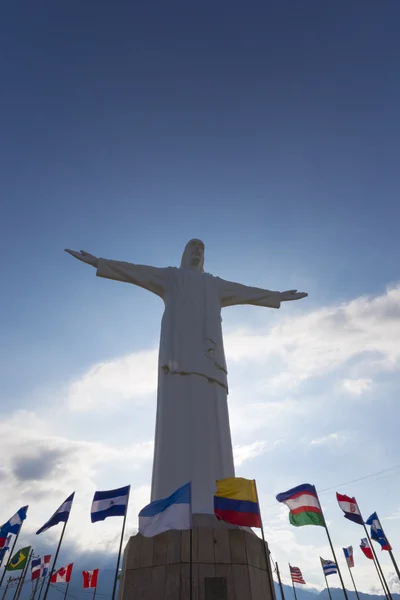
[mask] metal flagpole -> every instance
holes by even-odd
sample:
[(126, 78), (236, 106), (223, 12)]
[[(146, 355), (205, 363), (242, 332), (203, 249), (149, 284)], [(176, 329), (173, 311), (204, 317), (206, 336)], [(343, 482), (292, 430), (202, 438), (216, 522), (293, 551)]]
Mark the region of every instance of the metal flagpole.
[(329, 597), (330, 600), (332, 600), (332, 598), (329, 586), (325, 572), (324, 573), (324, 574), (326, 585), (328, 591)]
[(42, 583), (40, 589), (39, 596), (38, 600), (41, 600), (41, 596), (44, 588), (45, 580), (46, 582), (46, 578), (45, 576), (41, 576), (43, 577)]
[(189, 532), (189, 580), (190, 578), (189, 587), (189, 596), (190, 600), (193, 600), (193, 526), (192, 503), (192, 482), (190, 482), (190, 522), (191, 526)]
[(19, 599), (22, 589), (26, 575), (28, 568), (34, 551), (35, 550), (31, 549), (26, 562), (25, 568), (24, 568), (22, 576), (21, 576), (19, 585), (14, 596), (14, 600), (19, 600)]
[(279, 569), (277, 561), (275, 564), (275, 568), (277, 575), (279, 585), (281, 594), (281, 600), (285, 600), (285, 598), (282, 584)]
[[(348, 598), (347, 591), (345, 587), (341, 572), (336, 555), (334, 549), (328, 528), (326, 522), (321, 505), (319, 501), (319, 498), (317, 494), (318, 501), (326, 532), (327, 536), (331, 549), (337, 569), (340, 580), (344, 594), (346, 600), (350, 600)], [(314, 489), (316, 489), (315, 487), (314, 485)]]
[(390, 591), (380, 564), (374, 548), (369, 534), (363, 518), (363, 523), (364, 529), (368, 539), (369, 544), (373, 554), (374, 559), (374, 563), (383, 588), (385, 594), (388, 599), (392, 600), (391, 592)]
[(5, 600), (6, 595), (8, 590), (9, 585), (12, 578), (10, 574), (9, 580), (8, 578), (6, 585), (5, 590), (4, 592), (1, 600)]
[(97, 589), (97, 581), (96, 584), (93, 595), (92, 600), (95, 600)]
[(391, 546), (387, 537), (386, 536), (379, 519), (378, 520), (383, 533), (385, 539), (387, 543), (389, 548), (388, 552), (397, 575), (397, 576), (400, 581), (400, 572), (399, 568), (395, 559), (392, 551)]
[(274, 589), (272, 581), (272, 571), (267, 550), (267, 546), (265, 538), (263, 525), (260, 506), (258, 492), (256, 482), (257, 481), (253, 480), (255, 489), (257, 503), (259, 515), (264, 552), (266, 563), (266, 569), (271, 596), (271, 600), (273, 600), (275, 597)]
[[(120, 559), (121, 559), (122, 547), (125, 529), (126, 520), (128, 508), (130, 492), (130, 485), (129, 487), (128, 494), (125, 513), (124, 515), (122, 528), (120, 542), (118, 555), (114, 580), (112, 596), (112, 600), (115, 600), (116, 589), (117, 585), (119, 569)], [(46, 598), (43, 599), (46, 600)]]
[(189, 574), (190, 582), (189, 586), (190, 596), (190, 600), (194, 599), (193, 598), (193, 539), (192, 528), (191, 526), (189, 537), (189, 542), (190, 546), (189, 551)]
[(288, 563), (289, 565), (289, 570), (292, 582), (292, 584), (294, 595), (295, 600), (297, 600), (297, 596), (296, 591), (294, 584), (292, 573), (290, 567), (290, 563)]
[[(357, 588), (352, 574), (351, 569), (348, 563), (347, 563), (349, 572), (354, 588), (357, 598), (357, 600), (360, 600)], [(347, 560), (345, 561), (347, 562)]]
[[(400, 582), (400, 573), (399, 568), (393, 554), (392, 550), (391, 549), (388, 551), (394, 567), (399, 580)], [(389, 547), (390, 547), (389, 541), (388, 543)], [(386, 535), (385, 538), (387, 541)]]
[(64, 600), (66, 600), (68, 592), (70, 581), (68, 581), (65, 592), (64, 596)]
[(19, 529), (18, 533), (15, 538), (11, 549), (9, 552), (9, 555), (6, 563), (4, 569), (3, 573), (0, 579), (0, 586), (2, 585), (6, 570), (13, 555), (16, 543), (18, 539), (23, 522), (23, 520)]
[(35, 582), (34, 589), (33, 588), (31, 598), (30, 600), (34, 600), (36, 595), (39, 584), (39, 581), (40, 577), (38, 577)]
[(55, 569), (56, 563), (58, 558), (59, 552), (63, 539), (67, 523), (65, 520), (62, 530), (57, 548), (51, 569), (49, 573), (48, 579), (43, 598), (43, 600), (46, 600), (49, 591), (50, 581)]

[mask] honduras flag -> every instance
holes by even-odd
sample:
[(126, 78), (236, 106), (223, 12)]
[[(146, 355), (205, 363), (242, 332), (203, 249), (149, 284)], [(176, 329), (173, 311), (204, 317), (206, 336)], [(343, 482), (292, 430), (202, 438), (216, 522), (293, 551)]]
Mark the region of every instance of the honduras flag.
[(152, 537), (168, 530), (184, 530), (191, 529), (192, 525), (191, 512), (191, 483), (188, 483), (178, 489), (171, 495), (167, 498), (154, 501), (142, 509), (139, 514), (139, 533), (145, 537)]
[(9, 534), (13, 534), (17, 535), (18, 534), (23, 521), (26, 519), (27, 514), (28, 506), (24, 506), (19, 509), (9, 520), (9, 521), (2, 525), (0, 529), (0, 537), (5, 537)]
[(386, 550), (388, 551), (392, 549), (387, 539), (386, 538), (378, 517), (375, 511), (368, 519), (365, 523), (371, 526), (371, 536), (372, 540), (377, 541), (381, 546), (382, 550)]
[(45, 531), (61, 522), (67, 522), (69, 517), (75, 492), (73, 492), (63, 503), (52, 516), (36, 533), (37, 535)]
[(112, 490), (95, 492), (93, 499), (91, 510), (91, 523), (103, 520), (109, 517), (116, 516), (125, 516), (127, 511), (127, 507), (129, 499), (130, 485), (125, 487)]

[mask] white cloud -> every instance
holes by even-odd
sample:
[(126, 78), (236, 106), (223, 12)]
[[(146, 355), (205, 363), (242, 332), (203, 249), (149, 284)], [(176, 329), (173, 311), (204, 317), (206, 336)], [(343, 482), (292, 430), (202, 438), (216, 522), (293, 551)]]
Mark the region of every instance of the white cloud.
[(336, 433), (332, 433), (327, 435), (311, 440), (310, 444), (319, 446), (324, 445), (333, 445), (331, 444), (339, 445), (343, 445), (347, 440), (347, 436), (342, 434)]
[(246, 461), (256, 457), (266, 452), (267, 447), (267, 443), (264, 441), (257, 441), (249, 445), (234, 446), (233, 450), (235, 465), (240, 466)]
[(400, 285), (387, 290), (384, 294), (374, 297), (360, 297), (347, 303), (319, 309), (299, 316), (282, 318), (279, 324), (268, 331), (254, 332), (242, 329), (226, 335), (226, 350), (228, 359), (237, 362), (249, 361), (260, 364), (268, 364), (271, 360), (280, 362), (280, 368), (274, 368), (279, 373), (271, 374), (267, 380), (269, 386), (288, 389), (295, 387), (299, 383), (313, 377), (320, 377), (357, 358), (361, 362), (367, 359), (369, 369), (371, 358), (380, 357), (374, 363), (373, 368), (377, 371), (399, 367), (400, 354)]
[(113, 412), (121, 404), (131, 400), (138, 401), (155, 392), (156, 388), (157, 362), (157, 350), (150, 350), (119, 357), (111, 361), (95, 365), (91, 368), (76, 381), (71, 384), (68, 390), (68, 403), (71, 409), (79, 412), (90, 411), (94, 409)]
[(349, 393), (354, 395), (359, 396), (366, 392), (370, 391), (372, 387), (372, 379), (368, 378), (361, 379), (344, 379), (342, 383), (344, 389)]

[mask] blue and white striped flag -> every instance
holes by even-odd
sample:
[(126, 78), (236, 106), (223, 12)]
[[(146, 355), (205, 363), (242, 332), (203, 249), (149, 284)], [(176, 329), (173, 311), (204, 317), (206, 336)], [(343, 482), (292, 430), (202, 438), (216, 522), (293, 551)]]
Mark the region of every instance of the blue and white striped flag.
[(91, 523), (103, 520), (109, 517), (118, 516), (125, 516), (129, 499), (130, 485), (125, 487), (112, 490), (95, 492), (93, 499), (91, 510)]
[(62, 504), (56, 511), (48, 521), (36, 532), (37, 535), (45, 531), (61, 522), (67, 523), (72, 506), (73, 501), (75, 492), (73, 492)]
[(321, 565), (323, 569), (324, 575), (326, 576), (337, 573), (337, 567), (336, 563), (330, 560), (326, 560), (320, 557), (321, 563)]

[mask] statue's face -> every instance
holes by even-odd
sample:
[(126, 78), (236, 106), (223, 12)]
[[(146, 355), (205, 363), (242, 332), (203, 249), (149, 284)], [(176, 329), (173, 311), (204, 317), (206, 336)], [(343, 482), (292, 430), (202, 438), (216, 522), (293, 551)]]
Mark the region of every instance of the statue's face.
[(204, 260), (204, 243), (200, 240), (194, 239), (189, 242), (189, 250), (190, 262), (191, 266), (196, 267), (203, 264)]
[(193, 239), (188, 242), (185, 248), (184, 254), (183, 254), (181, 266), (185, 266), (187, 268), (191, 268), (197, 270), (203, 271), (204, 257), (204, 244), (201, 240), (197, 239)]

